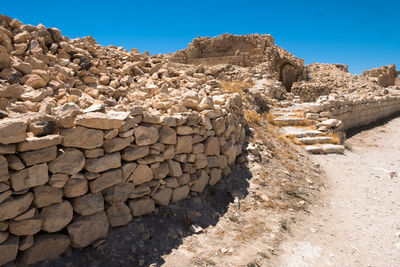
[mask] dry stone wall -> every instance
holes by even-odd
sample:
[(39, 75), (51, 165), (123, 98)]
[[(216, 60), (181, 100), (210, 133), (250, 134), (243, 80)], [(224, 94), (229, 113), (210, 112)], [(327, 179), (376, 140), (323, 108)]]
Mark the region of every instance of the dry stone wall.
[(89, 112), (78, 115), (73, 119), (73, 126), (57, 129), (49, 134), (34, 134), (31, 130), (35, 122), (20, 118), (6, 118), (0, 121), (0, 265), (13, 261), (20, 253), (23, 264), (29, 264), (60, 256), (69, 246), (80, 248), (87, 246), (99, 239), (105, 238), (110, 227), (117, 227), (129, 223), (134, 217), (152, 213), (159, 206), (166, 206), (170, 203), (185, 199), (193, 193), (202, 192), (207, 185), (214, 185), (225, 175), (230, 172), (230, 167), (241, 152), (245, 134), (241, 97), (237, 94), (232, 94), (225, 99), (224, 110), (209, 108), (200, 112), (192, 111), (169, 115), (154, 115), (138, 107), (128, 111)]

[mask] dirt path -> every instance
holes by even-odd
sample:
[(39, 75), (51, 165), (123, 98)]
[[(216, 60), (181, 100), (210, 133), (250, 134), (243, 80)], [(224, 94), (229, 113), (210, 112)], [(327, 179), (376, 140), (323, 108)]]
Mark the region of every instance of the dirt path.
[(291, 237), (281, 244), (278, 260), (272, 266), (380, 266), (400, 266), (400, 121), (400, 117), (380, 126), (357, 134), (347, 140), (353, 151), (346, 151), (345, 155), (336, 155), (314, 156), (313, 158), (327, 173), (327, 190), (322, 192), (323, 200), (311, 210), (311, 216), (306, 216), (291, 226)]

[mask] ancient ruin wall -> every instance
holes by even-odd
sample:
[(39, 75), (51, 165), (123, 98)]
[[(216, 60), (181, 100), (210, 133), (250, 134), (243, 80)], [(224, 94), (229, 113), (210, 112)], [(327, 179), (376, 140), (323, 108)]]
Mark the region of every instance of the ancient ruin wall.
[(193, 192), (202, 192), (207, 185), (214, 185), (225, 175), (230, 172), (230, 167), (241, 152), (245, 134), (241, 100), (237, 93), (226, 97), (223, 110), (211, 108), (198, 112), (194, 111), (178, 114), (157, 116), (139, 108), (126, 112), (91, 112), (76, 116), (74, 127), (60, 129), (53, 134), (35, 137), (28, 132), (33, 122), (22, 119), (2, 119), (0, 123), (0, 266), (12, 260), (20, 253), (23, 264), (30, 264), (53, 257), (57, 257), (65, 251), (69, 245), (75, 248), (85, 247), (97, 240), (106, 237), (109, 228), (125, 225), (135, 217), (153, 212), (157, 205), (166, 206), (170, 203), (185, 199)]

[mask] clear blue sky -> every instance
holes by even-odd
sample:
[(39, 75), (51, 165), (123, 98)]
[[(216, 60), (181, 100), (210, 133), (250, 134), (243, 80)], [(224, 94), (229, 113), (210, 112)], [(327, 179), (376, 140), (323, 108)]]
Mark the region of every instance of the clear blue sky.
[(0, 6), (0, 13), (20, 20), (24, 23), (36, 25), (41, 23), (48, 27), (58, 27), (65, 36), (72, 38), (91, 35), (101, 44), (123, 46), (128, 49), (136, 48), (143, 52), (148, 49), (151, 54), (173, 52), (186, 47), (191, 40), (198, 36), (214, 36), (225, 33), (239, 34), (268, 33), (274, 37), (277, 44), (291, 52), (298, 57), (305, 59), (307, 64), (315, 62), (348, 64), (352, 73), (359, 73), (370, 68), (395, 63), (400, 70), (400, 0), (360, 0), (278, 1), (221, 1), (215, 0), (155, 1), (83, 1), (48, 1), (3, 1)]

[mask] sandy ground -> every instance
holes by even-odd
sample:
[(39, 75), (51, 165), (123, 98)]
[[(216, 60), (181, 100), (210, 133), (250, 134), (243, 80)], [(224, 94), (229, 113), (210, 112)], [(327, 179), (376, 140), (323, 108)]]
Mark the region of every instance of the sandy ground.
[(327, 189), (323, 193), (321, 203), (315, 203), (310, 215), (297, 219), (296, 223), (290, 226), (291, 237), (281, 244), (278, 254), (281, 255), (270, 265), (295, 267), (306, 266), (400, 266), (400, 136), (400, 117), (379, 126), (356, 134), (346, 141), (353, 151), (346, 151), (344, 155), (336, 155), (314, 156), (313, 159), (327, 172)]

